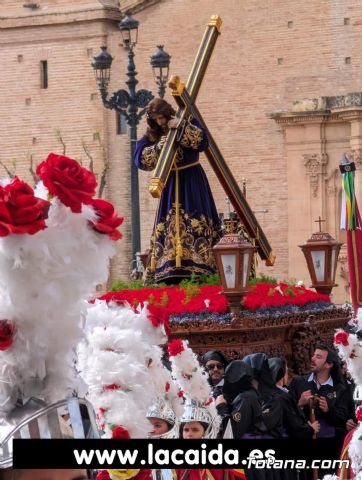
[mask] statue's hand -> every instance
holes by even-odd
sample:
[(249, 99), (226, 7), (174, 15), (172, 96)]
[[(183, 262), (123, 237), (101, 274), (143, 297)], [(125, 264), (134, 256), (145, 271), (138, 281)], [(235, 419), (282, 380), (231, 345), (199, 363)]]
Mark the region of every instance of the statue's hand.
[(173, 118), (168, 121), (168, 128), (171, 129), (177, 129), (180, 123), (180, 120), (176, 118)]

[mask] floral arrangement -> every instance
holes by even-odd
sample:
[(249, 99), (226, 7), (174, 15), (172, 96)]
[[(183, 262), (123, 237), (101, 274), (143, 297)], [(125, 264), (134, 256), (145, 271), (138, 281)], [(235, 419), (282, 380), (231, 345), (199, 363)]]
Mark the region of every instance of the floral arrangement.
[[(204, 312), (209, 315), (218, 314), (225, 314), (228, 310), (228, 303), (221, 286), (200, 286), (192, 285), (184, 288), (180, 287), (146, 288), (135, 290), (123, 290), (116, 292), (108, 292), (99, 299), (123, 305), (128, 304), (137, 309), (139, 305), (148, 304), (149, 317), (155, 326), (163, 323), (167, 329), (170, 317), (179, 315), (198, 314)], [(277, 284), (271, 283), (259, 283), (251, 287), (251, 291), (244, 297), (243, 306), (251, 312), (261, 308), (274, 308), (292, 305), (299, 307), (318, 302), (330, 303), (330, 298), (326, 295), (320, 294), (300, 286), (295, 286), (284, 283)]]
[(81, 166), (78, 162), (68, 157), (51, 153), (36, 169), (40, 180), (35, 190), (19, 178), (5, 179), (0, 182), (0, 361), (2, 367), (0, 374), (0, 416), (4, 418), (11, 411), (21, 396), (43, 398), (49, 403), (63, 399), (74, 390), (76, 380), (74, 369), (74, 349), (81, 335), (81, 314), (84, 302), (96, 285), (107, 280), (109, 259), (113, 254), (113, 241), (120, 238), (121, 234), (117, 229), (123, 222), (109, 202), (94, 198), (97, 182), (94, 174)]

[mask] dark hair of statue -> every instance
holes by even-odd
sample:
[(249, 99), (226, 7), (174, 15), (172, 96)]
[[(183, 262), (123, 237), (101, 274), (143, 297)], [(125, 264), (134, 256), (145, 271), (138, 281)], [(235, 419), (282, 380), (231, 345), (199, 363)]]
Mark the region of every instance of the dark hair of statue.
[(162, 115), (168, 120), (175, 116), (175, 111), (169, 103), (164, 100), (160, 98), (156, 98), (149, 103), (147, 108), (146, 115), (148, 127), (146, 131), (146, 135), (151, 142), (156, 143), (160, 140), (164, 133), (163, 129), (159, 126), (155, 120), (155, 116)]

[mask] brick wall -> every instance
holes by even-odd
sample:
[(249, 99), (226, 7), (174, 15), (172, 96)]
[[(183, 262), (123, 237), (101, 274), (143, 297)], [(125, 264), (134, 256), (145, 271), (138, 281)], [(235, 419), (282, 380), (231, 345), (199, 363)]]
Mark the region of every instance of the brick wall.
[[(269, 274), (284, 278), (289, 274), (288, 248), (287, 181), (282, 130), (267, 115), (278, 110), (289, 109), (295, 99), (312, 96), (341, 94), (361, 89), (362, 65), (361, 36), (362, 6), (354, 0), (299, 2), (291, 0), (196, 0), (163, 0), (139, 12), (139, 43), (136, 48), (136, 63), (140, 87), (155, 90), (149, 59), (157, 44), (161, 43), (172, 56), (170, 72), (186, 79), (210, 15), (218, 13), (223, 21), (221, 34), (199, 95), (198, 106), (240, 185), (244, 176), (247, 181), (247, 197), (254, 210), (269, 212), (256, 214), (277, 256), (276, 267), (266, 269)], [(57, 0), (39, 0), (40, 9), (32, 12), (20, 6), (19, 2), (4, 0), (0, 7), (0, 44), (2, 52), (2, 99), (0, 113), (2, 119), (0, 160), (10, 167), (16, 160), (16, 172), (27, 180), (30, 154), (36, 165), (50, 151), (62, 151), (54, 131), (60, 130), (67, 147), (67, 154), (87, 164), (88, 160), (82, 147), (83, 139), (94, 157), (96, 173), (102, 172), (103, 150), (96, 138), (99, 131), (111, 164), (106, 194), (127, 219), (123, 227), (124, 237), (117, 247), (117, 259), (112, 265), (112, 278), (128, 275), (131, 260), (129, 147), (127, 135), (115, 135), (115, 114), (102, 108), (90, 63), (102, 44), (107, 44), (113, 57), (111, 91), (124, 87), (127, 58), (116, 23), (120, 16), (116, 8), (118, 2), (113, 2)], [(147, 192), (149, 174), (140, 171), (142, 248), (147, 249), (157, 203)], [(225, 195), (204, 160), (219, 211), (227, 211)], [(49, 60), (49, 89), (40, 90), (40, 60)], [(139, 128), (139, 135), (144, 129), (143, 122)], [(303, 192), (296, 192), (303, 201)]]

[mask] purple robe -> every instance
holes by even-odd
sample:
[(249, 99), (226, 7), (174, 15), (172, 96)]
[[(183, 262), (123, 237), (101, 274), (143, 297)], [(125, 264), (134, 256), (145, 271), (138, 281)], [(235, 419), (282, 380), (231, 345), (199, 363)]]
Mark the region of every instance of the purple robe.
[[(193, 274), (197, 277), (214, 273), (216, 269), (212, 248), (221, 238), (220, 222), (211, 191), (206, 175), (199, 161), (199, 153), (205, 150), (209, 144), (206, 134), (194, 119), (184, 127), (177, 152), (176, 158), (177, 172), (174, 166), (161, 196), (156, 216), (151, 242), (151, 246), (148, 267), (148, 275), (156, 282), (189, 278)], [(145, 134), (137, 143), (134, 160), (137, 167), (144, 170), (154, 170), (165, 139), (163, 136), (158, 143), (152, 143)], [(176, 252), (180, 253), (180, 267), (176, 263)], [(182, 249), (177, 249), (177, 236), (178, 232)], [(176, 225), (176, 210), (179, 215), (179, 229)], [(176, 196), (176, 185), (178, 179), (178, 203)]]

